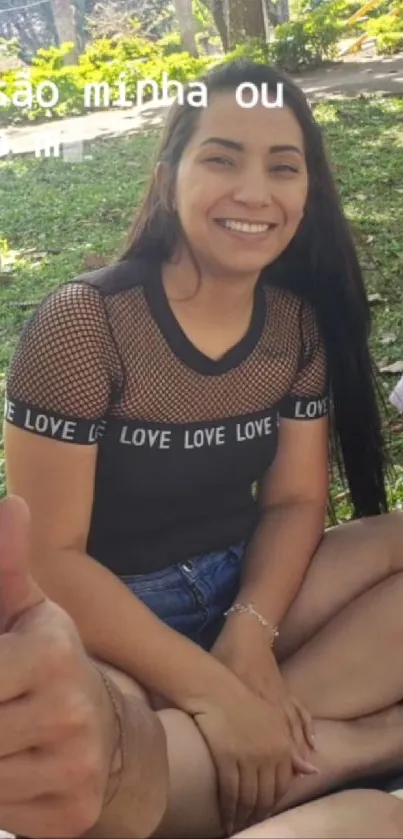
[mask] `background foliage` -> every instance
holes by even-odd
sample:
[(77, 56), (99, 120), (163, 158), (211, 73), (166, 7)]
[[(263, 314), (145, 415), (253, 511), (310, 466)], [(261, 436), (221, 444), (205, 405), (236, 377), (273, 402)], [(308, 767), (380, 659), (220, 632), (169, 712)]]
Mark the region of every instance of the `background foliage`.
[[(105, 3), (88, 0), (75, 0), (75, 41), (59, 41), (51, 5), (60, 2), (64, 11), (74, 0), (47, 0), (42, 5), (33, 7), (31, 14), (39, 20), (27, 22), (24, 31), (18, 16), (26, 13), (12, 12), (11, 0), (1, 0), (10, 4), (10, 16), (0, 13), (0, 53), (1, 89), (0, 124), (78, 115), (86, 112), (84, 94), (85, 86), (105, 80), (112, 88), (112, 100), (118, 97), (118, 81), (124, 79), (127, 98), (136, 105), (137, 82), (151, 77), (160, 85), (164, 71), (172, 78), (182, 82), (192, 79), (216, 62), (239, 55), (252, 55), (259, 59), (271, 62), (292, 73), (314, 68), (336, 58), (341, 38), (357, 37), (365, 33), (373, 40), (379, 53), (391, 54), (403, 48), (403, 0), (380, 0), (365, 18), (349, 24), (349, 18), (360, 6), (360, 0), (294, 0), (285, 20), (270, 26), (267, 38), (256, 14), (239, 22), (239, 32), (232, 33), (233, 47), (229, 49), (221, 30), (219, 10), (227, 0), (177, 0), (171, 3), (161, 0), (115, 0)], [(52, 109), (46, 108), (37, 101), (38, 86), (45, 81), (52, 81), (59, 90), (59, 101)], [(274, 8), (278, 18), (281, 0), (248, 0), (248, 4), (267, 3), (268, 20), (273, 20)], [(22, 93), (27, 90), (26, 107), (22, 106)], [(230, 27), (230, 18), (223, 16), (225, 26)], [(245, 6), (244, 0), (230, 0), (235, 4), (241, 2)], [(65, 31), (73, 32), (67, 21)], [(44, 98), (51, 93), (45, 90)]]

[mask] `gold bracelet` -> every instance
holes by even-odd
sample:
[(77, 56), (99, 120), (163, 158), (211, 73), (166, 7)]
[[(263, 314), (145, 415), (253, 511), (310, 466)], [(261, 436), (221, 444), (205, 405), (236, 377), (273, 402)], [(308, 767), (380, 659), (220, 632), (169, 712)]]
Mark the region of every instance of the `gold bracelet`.
[(98, 671), (102, 679), (113, 707), (115, 718), (118, 728), (118, 741), (112, 755), (110, 768), (108, 778), (109, 781), (114, 771), (113, 767), (117, 756), (119, 753), (119, 769), (115, 787), (112, 791), (108, 798), (104, 803), (104, 807), (107, 807), (115, 797), (120, 787), (126, 763), (126, 757), (124, 727), (122, 709), (119, 701), (120, 697), (120, 693), (113, 681), (104, 671), (101, 667), (94, 663), (94, 665)]
[(273, 648), (276, 639), (279, 635), (278, 627), (270, 624), (255, 608), (252, 603), (245, 604), (237, 602), (232, 605), (230, 609), (223, 614), (226, 618), (229, 614), (238, 613), (242, 614), (246, 613), (250, 614), (258, 620), (263, 627), (270, 630), (270, 647)]

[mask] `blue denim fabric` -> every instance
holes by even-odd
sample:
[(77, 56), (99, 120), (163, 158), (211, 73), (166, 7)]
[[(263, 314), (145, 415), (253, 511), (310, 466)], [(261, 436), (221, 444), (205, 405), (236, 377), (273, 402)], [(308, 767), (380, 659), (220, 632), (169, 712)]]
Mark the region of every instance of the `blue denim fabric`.
[(166, 624), (192, 640), (205, 649), (210, 649), (218, 636), (225, 621), (224, 614), (236, 598), (240, 587), (241, 565), (246, 543), (242, 542), (222, 550), (195, 557), (187, 561), (150, 574), (126, 575), (120, 577), (130, 590)]

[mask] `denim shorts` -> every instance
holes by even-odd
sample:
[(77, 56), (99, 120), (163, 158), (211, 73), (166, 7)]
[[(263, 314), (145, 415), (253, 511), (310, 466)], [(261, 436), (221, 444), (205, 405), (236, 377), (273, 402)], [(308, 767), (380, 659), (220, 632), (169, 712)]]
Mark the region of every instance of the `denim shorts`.
[(129, 589), (167, 625), (184, 635), (206, 650), (211, 648), (219, 634), (225, 621), (224, 613), (230, 607), (237, 596), (240, 585), (242, 560), (245, 548), (245, 541), (222, 550), (199, 556), (150, 574), (132, 575), (123, 575), (119, 578), (127, 585)]

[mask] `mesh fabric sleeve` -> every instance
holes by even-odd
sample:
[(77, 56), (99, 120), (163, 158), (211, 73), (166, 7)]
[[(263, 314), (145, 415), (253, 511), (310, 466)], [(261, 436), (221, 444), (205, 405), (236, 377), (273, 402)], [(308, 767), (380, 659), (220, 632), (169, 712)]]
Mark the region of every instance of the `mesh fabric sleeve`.
[(113, 344), (101, 295), (95, 288), (80, 282), (71, 282), (62, 286), (45, 298), (23, 329), (7, 375), (5, 415), (6, 421), (35, 434), (71, 443), (89, 444), (98, 442), (105, 429), (105, 416), (108, 409), (113, 380), (114, 360)]
[(280, 407), (280, 417), (299, 420), (317, 419), (329, 413), (328, 376), (326, 353), (324, 343), (320, 333), (313, 308), (308, 303), (301, 303), (299, 322), (300, 346), (300, 362), (295, 379), (289, 392), (284, 399)]

